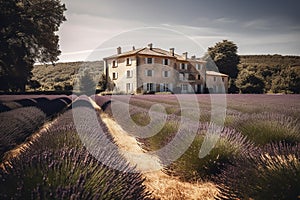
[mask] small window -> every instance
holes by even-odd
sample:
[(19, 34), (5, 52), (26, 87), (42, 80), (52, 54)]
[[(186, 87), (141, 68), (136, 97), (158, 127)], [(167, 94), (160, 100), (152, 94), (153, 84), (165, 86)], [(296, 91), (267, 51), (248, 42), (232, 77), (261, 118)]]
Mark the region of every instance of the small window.
[(214, 81), (216, 81), (216, 77), (214, 77)]
[(197, 70), (202, 70), (203, 65), (198, 63), (196, 65)]
[(182, 91), (187, 91), (188, 89), (188, 85), (184, 84), (182, 84), (181, 87)]
[(170, 76), (170, 72), (168, 71), (163, 71), (163, 77), (168, 78)]
[(118, 73), (117, 72), (113, 72), (112, 75), (113, 76), (113, 80), (119, 79), (118, 78)]
[(187, 63), (181, 63), (180, 66), (181, 71), (182, 70), (186, 70), (187, 68)]
[(168, 92), (169, 90), (169, 84), (168, 83), (164, 83), (163, 86), (162, 91), (164, 92)]
[(132, 78), (132, 73), (133, 75), (132, 70), (127, 70), (126, 74), (127, 78)]
[(223, 78), (222, 76), (222, 82), (226, 81), (225, 80), (224, 76)]
[(126, 65), (128, 66), (132, 64), (131, 58), (127, 58), (126, 61)]
[(117, 59), (116, 61), (115, 59), (112, 63), (113, 68), (114, 67), (117, 67), (118, 65)]
[(147, 64), (153, 64), (153, 59), (151, 58), (147, 58)]
[(169, 59), (163, 59), (163, 65), (169, 65)]
[(187, 73), (184, 74), (185, 80), (188, 80), (189, 78), (189, 74)]
[(201, 80), (201, 75), (198, 75), (198, 80)]
[(181, 73), (179, 74), (179, 78), (181, 81), (184, 80), (184, 75), (185, 74)]
[(127, 92), (131, 91), (131, 83), (127, 83), (126, 86), (126, 88)]
[(147, 76), (152, 77), (153, 75), (153, 70), (146, 70), (146, 72)]
[(152, 83), (147, 83), (146, 88), (147, 86), (146, 90), (147, 88), (147, 91), (153, 91), (154, 87), (154, 84)]

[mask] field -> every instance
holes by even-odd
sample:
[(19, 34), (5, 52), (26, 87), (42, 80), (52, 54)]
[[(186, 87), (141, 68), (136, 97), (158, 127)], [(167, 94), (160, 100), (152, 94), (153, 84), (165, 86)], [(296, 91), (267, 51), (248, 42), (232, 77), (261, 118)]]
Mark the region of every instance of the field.
[(214, 95), (174, 95), (98, 96), (94, 95), (90, 97), (84, 96), (1, 96), (0, 112), (0, 164), (0, 199), (181, 199), (300, 199), (300, 95)]

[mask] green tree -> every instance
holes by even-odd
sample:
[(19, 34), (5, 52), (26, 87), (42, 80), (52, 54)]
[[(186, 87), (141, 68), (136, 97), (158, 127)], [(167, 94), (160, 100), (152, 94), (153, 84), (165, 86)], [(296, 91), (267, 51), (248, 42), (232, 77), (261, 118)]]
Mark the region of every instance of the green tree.
[(97, 81), (95, 79), (94, 75), (88, 70), (84, 70), (80, 75), (79, 73), (79, 77), (76, 81), (74, 87), (74, 92), (80, 94), (80, 95), (84, 94), (88, 96), (95, 94), (96, 90)]
[(287, 67), (289, 68), (282, 69), (279, 75), (274, 78), (272, 82), (272, 84), (271, 91), (275, 93), (300, 93), (300, 71), (299, 67)]
[(265, 85), (263, 78), (262, 78), (254, 73), (256, 72), (250, 71), (249, 72), (246, 68), (239, 73), (239, 74), (236, 80), (236, 85), (239, 89), (241, 93), (257, 93), (259, 94), (264, 93), (264, 89)]
[(222, 42), (218, 42), (215, 46), (211, 47), (208, 48), (208, 54), (212, 60), (216, 65), (218, 68), (219, 72), (227, 74), (231, 78), (236, 78), (238, 74), (238, 70), (237, 65), (238, 65), (240, 60), (237, 51), (238, 48), (236, 44), (235, 45), (232, 41), (224, 40)]
[(103, 72), (98, 83), (98, 88), (99, 86), (100, 90), (104, 91), (108, 90), (109, 91), (113, 90), (114, 84), (112, 80), (111, 81), (110, 77), (106, 77), (106, 76)]
[(239, 71), (238, 70), (238, 65), (240, 61), (237, 51), (238, 48), (236, 44), (235, 45), (232, 41), (224, 40), (221, 42), (219, 42), (214, 45), (216, 46), (210, 47), (208, 48), (208, 52), (206, 56), (205, 57), (207, 62), (207, 66), (209, 70), (213, 70), (216, 71), (216, 69), (220, 72), (229, 75), (231, 85), (230, 83), (229, 87), (229, 92), (233, 93), (236, 92), (235, 80), (237, 77)]
[(48, 62), (54, 62), (58, 60), (57, 56), (61, 53), (58, 48), (59, 47), (58, 43), (59, 39), (56, 33), (58, 30), (61, 23), (66, 20), (63, 14), (66, 9), (64, 4), (61, 4), (60, 0), (0, 0), (1, 9), (0, 10), (0, 90), (9, 91), (25, 91), (25, 86), (32, 76), (31, 71), (34, 63), (38, 61), (43, 63)]

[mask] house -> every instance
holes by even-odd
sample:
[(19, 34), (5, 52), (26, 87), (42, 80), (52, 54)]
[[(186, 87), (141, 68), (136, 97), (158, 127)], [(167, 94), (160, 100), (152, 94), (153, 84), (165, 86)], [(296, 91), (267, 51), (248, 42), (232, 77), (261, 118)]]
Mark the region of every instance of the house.
[(204, 93), (206, 85), (206, 76), (211, 77), (216, 77), (216, 81), (210, 82), (210, 90), (214, 90), (214, 92), (221, 92), (220, 80), (226, 82), (225, 92), (227, 90), (227, 86), (228, 76), (224, 74), (212, 73), (207, 74), (206, 67), (206, 62), (193, 56), (189, 59), (187, 51), (181, 55), (176, 54), (174, 48), (171, 48), (167, 51), (160, 48), (154, 48), (152, 44), (150, 44), (146, 47), (137, 49), (134, 48), (130, 51), (123, 53), (121, 47), (117, 47), (117, 54), (104, 58), (106, 75), (108, 77), (113, 81), (115, 86), (114, 90), (128, 94), (150, 92), (163, 92), (186, 93)]

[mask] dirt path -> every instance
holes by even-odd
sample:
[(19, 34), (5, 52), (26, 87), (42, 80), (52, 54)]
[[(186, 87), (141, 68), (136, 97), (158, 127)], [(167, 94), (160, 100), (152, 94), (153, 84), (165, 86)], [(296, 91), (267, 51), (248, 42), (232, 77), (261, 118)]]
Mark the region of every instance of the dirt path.
[[(218, 192), (214, 184), (210, 183), (198, 183), (194, 184), (180, 181), (177, 177), (172, 177), (164, 173), (161, 170), (143, 173), (143, 176), (146, 178), (145, 183), (146, 188), (151, 191), (154, 198), (161, 199), (214, 199), (214, 197)], [(158, 158), (154, 156), (149, 156), (135, 157), (125, 152), (130, 152), (134, 154), (142, 154), (144, 151), (139, 145), (136, 139), (125, 132), (120, 125), (104, 113), (100, 111), (100, 115), (103, 121), (107, 126), (109, 130), (126, 159), (131, 163), (138, 163), (137, 168), (144, 172), (146, 168), (147, 169), (152, 167), (154, 168), (161, 168), (160, 163)]]

